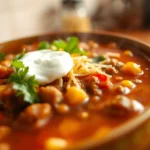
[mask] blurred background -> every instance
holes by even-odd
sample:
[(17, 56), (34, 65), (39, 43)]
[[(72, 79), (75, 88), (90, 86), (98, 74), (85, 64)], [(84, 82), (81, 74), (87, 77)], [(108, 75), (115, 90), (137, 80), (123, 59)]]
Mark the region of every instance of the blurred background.
[(117, 32), (125, 34), (139, 38), (144, 41), (150, 43), (150, 0), (0, 0), (0, 42), (6, 41), (22, 37), (30, 36), (49, 32), (70, 31), (91, 31), (95, 30), (99, 31), (103, 30)]

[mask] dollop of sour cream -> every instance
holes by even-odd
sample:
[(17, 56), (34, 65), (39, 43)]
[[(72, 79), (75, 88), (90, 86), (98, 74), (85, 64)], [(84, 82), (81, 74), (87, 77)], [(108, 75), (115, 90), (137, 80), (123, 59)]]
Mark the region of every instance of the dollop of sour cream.
[(29, 69), (29, 70), (27, 74), (27, 77), (29, 77), (33, 75), (35, 75), (35, 79), (42, 85), (50, 83), (54, 81), (55, 80), (67, 75), (68, 72), (72, 69), (73, 65), (73, 61), (69, 53), (62, 51), (45, 50), (47, 49), (43, 50), (26, 53), (23, 58), (20, 59), (27, 68), (28, 65)]

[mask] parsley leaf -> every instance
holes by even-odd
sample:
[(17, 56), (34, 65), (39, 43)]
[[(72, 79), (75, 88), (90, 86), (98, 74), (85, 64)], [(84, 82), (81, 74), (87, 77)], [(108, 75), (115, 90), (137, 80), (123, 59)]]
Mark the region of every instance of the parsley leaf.
[(68, 41), (68, 43), (64, 50), (69, 53), (71, 54), (76, 53), (82, 55), (87, 55), (87, 52), (82, 49), (78, 47), (79, 41), (80, 40), (76, 37), (69, 37), (67, 41)]
[(38, 50), (47, 49), (51, 48), (50, 47), (50, 46), (49, 42), (45, 41), (41, 41), (38, 46)]
[(35, 76), (31, 76), (28, 78), (26, 78), (26, 76), (28, 72), (29, 68), (24, 66), (23, 62), (22, 62), (18, 60), (13, 60), (12, 65), (15, 69), (16, 71), (10, 75), (9, 79), (8, 80), (9, 83), (13, 82), (13, 89), (17, 90), (17, 92), (16, 96), (21, 96), (19, 95), (23, 96), (23, 100), (26, 102), (30, 103), (34, 103), (39, 101), (38, 95), (36, 89), (36, 87), (40, 84), (35, 80)]
[(102, 61), (104, 61), (106, 59), (104, 55), (102, 55), (92, 58), (92, 61), (95, 63)]
[(51, 47), (54, 46), (59, 50), (60, 49), (64, 49), (67, 45), (67, 44), (64, 40), (58, 39), (60, 40), (56, 40), (52, 42)]
[(0, 61), (3, 60), (6, 54), (4, 52), (0, 52)]
[(44, 41), (40, 42), (39, 45), (38, 50), (39, 48), (39, 50), (52, 48), (53, 46), (57, 49), (56, 50), (60, 51), (58, 50), (62, 50), (62, 49), (70, 54), (76, 53), (82, 55), (87, 55), (87, 52), (80, 48), (79, 48), (78, 44), (79, 46), (79, 39), (77, 37), (73, 36), (71, 37), (70, 37), (66, 40), (68, 41), (61, 40), (63, 39), (55, 40), (51, 43), (49, 44), (48, 42)]
[(78, 45), (79, 41), (77, 37), (69, 37), (67, 41), (68, 43), (65, 49), (65, 51), (70, 51), (70, 53), (73, 49), (78, 48)]
[[(28, 86), (24, 84), (20, 84), (15, 82), (13, 85), (13, 89), (17, 90), (18, 91), (16, 95), (17, 96), (24, 95), (24, 101), (29, 102), (31, 102), (28, 100), (31, 100), (32, 96), (30, 94), (28, 90)], [(20, 91), (20, 89), (21, 89), (21, 90)]]
[(24, 66), (22, 62), (20, 61), (12, 61), (12, 66), (16, 68), (16, 69), (23, 68), (24, 68)]

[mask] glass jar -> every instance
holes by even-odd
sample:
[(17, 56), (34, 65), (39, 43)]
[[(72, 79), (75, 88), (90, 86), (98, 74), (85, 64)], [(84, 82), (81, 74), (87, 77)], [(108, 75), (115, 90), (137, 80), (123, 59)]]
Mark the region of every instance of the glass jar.
[(87, 10), (82, 0), (62, 0), (62, 6), (60, 14), (61, 16), (61, 30), (66, 31), (90, 31), (91, 29), (91, 25), (90, 18), (89, 18)]

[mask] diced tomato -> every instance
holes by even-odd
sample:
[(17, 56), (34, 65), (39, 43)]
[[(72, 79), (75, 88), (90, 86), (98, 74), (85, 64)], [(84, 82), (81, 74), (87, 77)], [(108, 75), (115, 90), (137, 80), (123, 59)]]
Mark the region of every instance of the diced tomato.
[(107, 89), (111, 87), (111, 83), (109, 79), (108, 81), (108, 77), (106, 75), (102, 74), (93, 74), (90, 76), (95, 76), (96, 77), (100, 80), (100, 84), (98, 85), (100, 88)]
[(96, 73), (98, 74), (93, 74), (90, 76), (95, 76), (102, 82), (106, 82), (108, 78), (107, 77), (107, 76), (103, 74), (100, 74)]
[(99, 87), (100, 88), (107, 89), (111, 88), (112, 84), (108, 77), (106, 75), (98, 73), (97, 73), (90, 75), (84, 79), (86, 83), (92, 82), (91, 81), (92, 77), (97, 77), (100, 82), (99, 84), (97, 83), (96, 83)]

